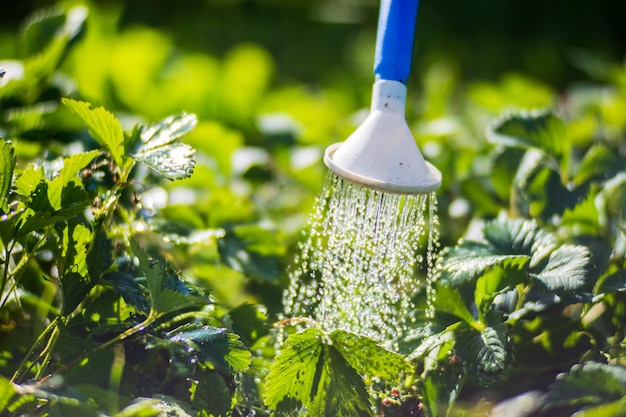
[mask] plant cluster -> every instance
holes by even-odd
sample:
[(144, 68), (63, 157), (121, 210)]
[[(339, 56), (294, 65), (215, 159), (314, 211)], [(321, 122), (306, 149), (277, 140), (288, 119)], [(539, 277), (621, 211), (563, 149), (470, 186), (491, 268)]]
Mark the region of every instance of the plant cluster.
[[(599, 82), (560, 93), (515, 74), (495, 84), (475, 83), (461, 90), (451, 69), (443, 63), (426, 74), (423, 92), (410, 106), (409, 119), (425, 153), (445, 174), (439, 197), (443, 244), (436, 267), (434, 317), (428, 317), (424, 271), (417, 271), (410, 325), (393, 353), (369, 338), (340, 329), (328, 331), (307, 318), (282, 318), (281, 294), (288, 283), (285, 271), (324, 170), (315, 162), (329, 139), (347, 129), (350, 105), (336, 90), (323, 97), (299, 86), (269, 88), (270, 59), (262, 49), (246, 44), (220, 62), (209, 55), (172, 53), (164, 34), (144, 27), (117, 33), (109, 26), (116, 18), (94, 6), (35, 12), (15, 41), (20, 59), (0, 61), (0, 390), (0, 415), (157, 416), (250, 416), (254, 415), (379, 416), (613, 416), (626, 414), (625, 324), (626, 298), (626, 67), (589, 60)], [(107, 64), (91, 59), (94, 50), (112, 53)], [(330, 97), (337, 99), (334, 108), (320, 104)]]

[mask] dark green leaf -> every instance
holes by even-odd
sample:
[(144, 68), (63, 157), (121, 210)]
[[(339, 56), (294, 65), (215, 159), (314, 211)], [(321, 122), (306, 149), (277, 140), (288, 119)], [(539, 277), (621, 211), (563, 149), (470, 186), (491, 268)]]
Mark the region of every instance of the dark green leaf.
[(148, 314), (150, 310), (149, 294), (145, 287), (139, 284), (133, 277), (128, 274), (115, 271), (106, 274), (101, 278), (106, 282), (110, 283), (117, 294), (123, 297), (126, 303), (134, 307), (139, 311)]
[(555, 243), (555, 239), (550, 235), (539, 228), (535, 222), (522, 219), (509, 219), (505, 221), (494, 221), (487, 224), (483, 229), (483, 233), (485, 238), (500, 254), (532, 256), (537, 249), (538, 244), (543, 246)]
[(457, 336), (454, 351), (459, 356), (468, 376), (474, 380), (479, 386), (486, 387), (490, 386), (504, 379), (509, 373), (512, 363), (511, 347), (507, 335), (507, 328), (504, 323), (494, 320), (494, 323), (486, 326), (481, 332), (473, 329), (461, 332)]
[(215, 372), (211, 372), (205, 375), (197, 384), (192, 385), (191, 396), (192, 403), (196, 410), (201, 411), (200, 415), (204, 416), (207, 415), (218, 417), (219, 416), (226, 416), (232, 410), (231, 399), (231, 395), (222, 376)]
[(443, 284), (454, 286), (458, 286), (468, 282), (472, 282), (479, 276), (487, 270), (497, 265), (507, 268), (518, 269), (526, 268), (531, 256), (525, 255), (509, 254), (500, 252), (494, 247), (484, 244), (475, 242), (467, 241), (454, 248), (450, 249), (444, 253), (442, 274), (440, 279)]
[(124, 153), (124, 136), (122, 127), (120, 123), (113, 114), (101, 107), (90, 109), (90, 103), (63, 98), (62, 103), (68, 107), (71, 111), (81, 118), (83, 122), (87, 127), (91, 135), (99, 144), (107, 149), (118, 166), (122, 166)]
[(562, 170), (565, 171), (570, 147), (565, 126), (562, 120), (551, 112), (544, 111), (540, 112), (535, 112), (516, 114), (511, 115), (497, 122), (487, 133), (488, 139), (494, 143), (512, 147), (533, 148), (537, 148), (542, 150), (552, 156), (559, 164)]
[(13, 173), (16, 160), (13, 145), (9, 142), (3, 140), (2, 149), (0, 149), (0, 208), (5, 214), (7, 210), (7, 199), (13, 180)]
[(588, 405), (605, 403), (622, 399), (626, 394), (626, 369), (620, 366), (591, 362), (576, 364), (567, 372), (558, 375), (555, 381), (549, 388), (547, 393), (542, 397), (541, 402), (546, 408), (563, 405)]
[(209, 361), (215, 365), (218, 370), (229, 372), (231, 370), (237, 372), (245, 371), (249, 366), (251, 358), (251, 354), (241, 343), (236, 335), (228, 333), (226, 329), (207, 326), (184, 325), (172, 331), (167, 334), (167, 339), (182, 346), (187, 354), (195, 357), (202, 362)]
[(343, 356), (348, 363), (358, 374), (370, 377), (378, 377), (390, 381), (395, 381), (404, 372), (410, 372), (412, 369), (411, 365), (400, 355), (394, 352), (388, 351), (369, 338), (357, 335), (341, 330), (334, 330), (329, 336), (338, 352)]
[(249, 346), (253, 344), (255, 341), (269, 333), (269, 325), (266, 315), (259, 310), (254, 304), (244, 303), (231, 310), (228, 314), (232, 322), (232, 327), (235, 332), (241, 336), (243, 342)]

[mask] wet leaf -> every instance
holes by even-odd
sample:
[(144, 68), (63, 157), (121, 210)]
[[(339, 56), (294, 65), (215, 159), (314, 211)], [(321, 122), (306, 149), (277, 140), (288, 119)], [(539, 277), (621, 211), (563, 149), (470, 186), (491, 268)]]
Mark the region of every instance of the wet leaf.
[(144, 164), (158, 174), (168, 179), (173, 180), (181, 179), (190, 177), (193, 171), (195, 164), (195, 152), (193, 148), (186, 144), (172, 144), (153, 149), (141, 151), (133, 156), (136, 160)]
[(278, 413), (297, 409), (297, 403), (307, 409), (308, 415), (351, 416), (369, 415), (369, 397), (362, 379), (335, 346), (325, 341), (324, 335), (320, 330), (311, 328), (290, 336), (275, 360), (266, 379), (265, 401), (267, 406)]
[(169, 144), (178, 138), (188, 133), (194, 129), (197, 124), (197, 117), (193, 114), (181, 113), (181, 114), (168, 117), (158, 122), (144, 128), (141, 132), (140, 137), (143, 143), (138, 152), (143, 152), (165, 146)]
[(124, 136), (122, 127), (118, 119), (111, 113), (102, 107), (90, 109), (90, 103), (63, 98), (61, 102), (80, 118), (87, 127), (91, 136), (102, 146), (108, 150), (112, 157), (114, 162), (119, 166), (123, 166), (124, 146)]
[(133, 157), (138, 161), (144, 164), (158, 174), (171, 180), (186, 178), (192, 174), (195, 164), (195, 150), (187, 144), (171, 143), (176, 139), (189, 132), (197, 125), (196, 115), (184, 113), (179, 115), (169, 117), (149, 126), (142, 131), (140, 136), (143, 143)]
[(406, 361), (403, 356), (385, 349), (371, 339), (341, 330), (334, 330), (329, 336), (338, 352), (342, 355), (353, 369), (360, 375), (366, 375), (369, 377), (377, 377), (394, 382), (403, 372), (411, 372), (412, 368), (411, 364)]

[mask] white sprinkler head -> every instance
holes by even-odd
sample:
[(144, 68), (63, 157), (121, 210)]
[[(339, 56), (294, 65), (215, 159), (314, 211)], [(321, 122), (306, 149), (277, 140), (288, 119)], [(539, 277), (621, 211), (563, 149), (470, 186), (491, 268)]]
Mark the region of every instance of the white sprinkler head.
[(371, 111), (366, 119), (346, 141), (331, 145), (325, 151), (324, 162), (335, 174), (353, 183), (377, 190), (394, 193), (407, 194), (424, 194), (435, 190), (441, 185), (442, 177), (440, 171), (431, 164), (425, 161), (405, 120), (406, 86), (399, 81), (381, 80), (374, 83)]

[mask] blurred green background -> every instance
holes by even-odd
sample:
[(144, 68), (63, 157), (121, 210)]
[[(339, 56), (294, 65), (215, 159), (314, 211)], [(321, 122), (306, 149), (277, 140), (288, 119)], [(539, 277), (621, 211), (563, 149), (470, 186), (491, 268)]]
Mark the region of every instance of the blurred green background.
[[(506, 71), (514, 70), (521, 71), (551, 84), (562, 86), (582, 76), (575, 65), (578, 50), (589, 51), (611, 60), (621, 59), (626, 53), (626, 26), (622, 24), (626, 11), (626, 2), (614, 0), (585, 1), (581, 0), (481, 1), (446, 0), (432, 1), (425, 0), (420, 3), (417, 36), (417, 74), (433, 61), (444, 59), (454, 62), (463, 79), (494, 78)], [(120, 28), (141, 24), (161, 30), (169, 36), (174, 44), (189, 50), (204, 51), (220, 57), (240, 42), (253, 42), (265, 47), (276, 61), (277, 79), (295, 78), (308, 82), (327, 82), (338, 77), (362, 76), (363, 65), (371, 58), (361, 50), (373, 43), (378, 4), (376, 0), (203, 0), (170, 1), (158, 0), (130, 0), (126, 1), (98, 1), (93, 4), (106, 10), (117, 10)], [(3, 3), (0, 15), (0, 30), (5, 33), (17, 30), (21, 21), (35, 9), (56, 3), (49, 0), (21, 0)], [(6, 54), (7, 44), (3, 41), (2, 52)]]
[[(62, 96), (85, 100), (113, 111), (127, 129), (185, 111), (198, 114), (199, 124), (184, 140), (198, 150), (196, 171), (190, 179), (164, 184), (142, 196), (167, 224), (176, 224), (188, 231), (223, 228), (228, 236), (216, 245), (174, 253), (179, 267), (199, 281), (206, 281), (219, 297), (233, 305), (251, 296), (279, 310), (281, 291), (286, 284), (285, 267), (326, 172), (321, 156), (326, 145), (345, 139), (363, 118), (369, 106), (378, 6), (375, 0), (335, 0), (75, 1), (19, 0), (0, 5), (0, 66), (6, 69), (1, 97), (0, 135), (13, 141), (23, 162), (45, 152), (67, 154), (83, 139), (81, 124), (57, 103)], [(507, 110), (553, 108), (578, 120), (567, 125), (571, 142), (586, 147), (599, 133), (617, 138), (626, 126), (626, 72), (622, 61), (626, 53), (626, 1), (494, 1), (423, 1), (419, 6), (413, 73), (410, 77), (407, 119), (425, 156), (442, 171), (444, 179), (438, 195), (442, 245), (453, 245), (474, 218), (495, 218), (508, 203), (511, 177), (495, 175), (485, 128)]]

